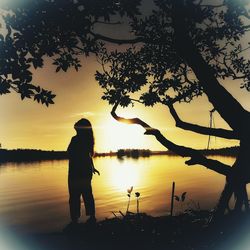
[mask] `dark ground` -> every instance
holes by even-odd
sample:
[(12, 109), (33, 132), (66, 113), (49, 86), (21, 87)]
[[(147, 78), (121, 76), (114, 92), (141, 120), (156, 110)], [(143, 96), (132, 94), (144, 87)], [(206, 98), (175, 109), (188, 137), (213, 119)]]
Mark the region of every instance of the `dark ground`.
[(207, 211), (189, 211), (180, 215), (172, 217), (168, 216), (158, 217), (152, 217), (145, 214), (135, 215), (130, 215), (125, 217), (109, 219), (99, 222), (95, 225), (89, 225), (81, 223), (74, 226), (68, 225), (60, 232), (33, 235), (30, 239), (33, 243), (31, 250), (41, 249), (52, 250), (77, 250), (116, 249), (120, 250), (131, 249), (140, 249), (147, 250), (151, 249), (190, 250), (203, 250), (207, 249), (222, 250), (250, 250), (250, 216), (246, 213), (238, 215), (233, 214), (225, 216), (219, 221), (213, 223), (209, 222), (211, 217), (211, 213)]

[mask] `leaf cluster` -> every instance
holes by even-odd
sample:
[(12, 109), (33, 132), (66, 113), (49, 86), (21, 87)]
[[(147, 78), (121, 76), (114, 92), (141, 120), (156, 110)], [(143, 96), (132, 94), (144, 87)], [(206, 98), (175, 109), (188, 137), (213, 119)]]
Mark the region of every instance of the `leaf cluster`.
[[(176, 38), (174, 18), (174, 0), (169, 0), (159, 1), (155, 1), (156, 8), (151, 15), (144, 17), (135, 15), (131, 24), (132, 31), (136, 36), (140, 37), (143, 42), (126, 50), (125, 52), (113, 52), (109, 53), (100, 51), (99, 56), (104, 69), (103, 72), (97, 72), (96, 79), (104, 90), (103, 99), (112, 104), (119, 101), (122, 106), (127, 106), (135, 101), (139, 101), (146, 106), (152, 106), (158, 103), (167, 104), (177, 102), (190, 102), (196, 97), (202, 95), (203, 91), (202, 87), (191, 68), (182, 56), (178, 48)], [(242, 87), (250, 91), (249, 78), (250, 74), (249, 70), (250, 66), (249, 61), (246, 56), (247, 47), (242, 47), (242, 41), (248, 30), (248, 28), (242, 18), (248, 13), (249, 5), (244, 1), (236, 1), (225, 0), (219, 5), (206, 5), (201, 1), (184, 1), (184, 9), (182, 14), (184, 18), (188, 33), (193, 43), (207, 63), (213, 70), (215, 76), (219, 79), (242, 79)], [(185, 41), (182, 41), (181, 47), (185, 47)], [(136, 79), (135, 74), (137, 74), (138, 80)], [(136, 100), (134, 97), (137, 91)]]
[(34, 100), (48, 105), (53, 103), (52, 99), (56, 96), (49, 91), (43, 90), (36, 91), (35, 87), (32, 83), (32, 75), (31, 66), (35, 69), (42, 68), (46, 57), (52, 57), (56, 72), (65, 71), (72, 67), (77, 71), (82, 66), (79, 57), (82, 55), (89, 56), (91, 52), (96, 54), (100, 50), (101, 45), (97, 38), (93, 35), (92, 31), (95, 24), (100, 20), (105, 22), (109, 22), (112, 15), (124, 15), (131, 16), (139, 13), (138, 7), (140, 0), (131, 1), (125, 0), (94, 0), (90, 1), (82, 0), (36, 0), (32, 1), (28, 0), (21, 1), (15, 0), (9, 0), (1, 4), (4, 23), (2, 25), (5, 31), (0, 36), (0, 70), (1, 84), (0, 88), (1, 94), (11, 93), (10, 88), (20, 94), (22, 99), (33, 97)]
[(147, 68), (142, 54), (136, 52), (134, 48), (128, 48), (125, 53), (123, 52), (119, 52), (116, 50), (109, 53), (104, 49), (100, 55), (101, 65), (108, 65), (109, 71), (108, 73), (103, 67), (103, 72), (97, 71), (95, 77), (101, 87), (105, 89), (102, 99), (107, 100), (110, 104), (114, 104), (118, 100), (120, 101), (120, 105), (124, 107), (128, 106), (131, 102), (130, 98), (129, 93), (134, 93), (140, 90), (147, 82)]
[[(155, 7), (152, 13), (146, 16), (140, 14), (139, 7), (141, 1), (119, 0), (42, 0), (26, 1), (9, 0), (1, 7), (5, 10), (4, 19), (4, 25), (7, 35), (0, 35), (0, 61), (1, 93), (6, 95), (12, 89), (21, 94), (23, 98), (34, 95), (34, 90), (27, 86), (32, 85), (32, 75), (31, 66), (35, 69), (44, 67), (44, 58), (52, 57), (56, 72), (61, 71), (66, 71), (71, 68), (78, 70), (81, 66), (80, 56), (88, 56), (92, 53), (97, 56), (104, 70), (96, 72), (96, 79), (104, 90), (103, 99), (114, 105), (117, 101), (124, 107), (137, 101), (147, 106), (152, 106), (158, 103), (166, 104), (173, 103), (177, 101), (188, 102), (203, 93), (201, 85), (180, 51), (179, 47), (185, 47), (185, 41), (177, 46), (176, 33), (174, 19), (174, 6), (175, 0), (154, 0)], [(215, 76), (219, 79), (242, 79), (242, 88), (250, 90), (249, 61), (246, 55), (248, 47), (242, 47), (242, 40), (250, 28), (247, 22), (249, 18), (249, 4), (244, 0), (223, 0), (217, 5), (194, 0), (183, 1), (184, 7), (181, 14), (184, 18), (185, 24), (185, 31), (207, 63), (213, 70)], [(103, 36), (95, 34), (95, 25), (99, 22), (109, 23), (113, 16), (119, 17), (125, 15), (132, 21), (129, 23), (132, 34), (139, 38), (141, 42), (122, 51), (115, 50), (107, 51)], [(121, 40), (116, 40), (119, 45)]]
[(54, 103), (53, 99), (55, 98), (55, 95), (50, 91), (43, 89), (38, 86), (34, 85), (32, 82), (33, 77), (31, 69), (32, 65), (35, 68), (43, 66), (43, 60), (39, 57), (29, 57), (28, 52), (25, 48), (21, 47), (19, 43), (15, 40), (18, 36), (15, 32), (13, 36), (10, 29), (7, 25), (8, 32), (6, 36), (0, 35), (0, 95), (7, 94), (11, 93), (12, 91), (17, 92), (20, 96), (22, 100), (26, 98), (32, 98), (36, 101), (46, 105), (47, 106)]

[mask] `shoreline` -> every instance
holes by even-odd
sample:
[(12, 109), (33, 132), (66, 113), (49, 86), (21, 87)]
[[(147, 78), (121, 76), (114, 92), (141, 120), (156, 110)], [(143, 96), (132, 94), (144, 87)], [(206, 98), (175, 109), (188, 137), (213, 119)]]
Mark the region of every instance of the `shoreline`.
[(165, 249), (178, 250), (190, 250), (225, 249), (229, 250), (240, 249), (249, 249), (247, 248), (238, 248), (249, 236), (247, 228), (249, 228), (250, 220), (249, 213), (242, 213), (235, 216), (235, 214), (229, 214), (224, 216), (217, 222), (211, 224), (210, 220), (212, 213), (206, 210), (189, 210), (176, 216), (166, 216), (154, 217), (143, 213), (137, 214), (130, 214), (124, 217), (116, 217), (97, 222), (95, 225), (80, 223), (76, 225), (68, 224), (62, 231), (47, 233), (42, 233), (26, 235), (24, 238), (29, 247), (24, 249), (71, 250), (86, 249), (90, 250), (105, 249), (129, 249), (146, 250), (157, 249), (161, 250)]
[[(56, 151), (52, 150), (50, 151), (34, 149), (16, 149), (12, 150), (4, 149), (0, 149), (0, 163), (15, 162), (32, 162), (36, 161), (57, 160), (63, 160), (68, 159), (67, 151)], [(168, 155), (169, 156), (179, 156), (171, 151), (153, 151), (142, 149), (144, 150), (138, 149), (123, 149), (116, 152), (102, 153), (95, 153), (95, 157), (117, 157), (118, 159), (131, 158), (135, 159), (144, 158), (152, 156)], [(205, 155), (210, 156), (223, 156), (234, 157), (237, 155), (239, 147), (235, 146), (235, 147), (216, 149), (212, 149), (206, 150), (202, 149), (198, 150)]]

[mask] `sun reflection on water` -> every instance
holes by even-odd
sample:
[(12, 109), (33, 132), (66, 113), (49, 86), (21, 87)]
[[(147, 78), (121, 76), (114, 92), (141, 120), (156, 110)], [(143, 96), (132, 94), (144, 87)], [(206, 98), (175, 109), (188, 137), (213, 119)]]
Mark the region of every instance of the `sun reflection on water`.
[[(184, 164), (185, 159), (179, 157), (159, 156), (153, 156), (146, 158), (141, 158), (137, 160), (130, 158), (125, 158), (121, 160), (114, 157), (97, 157), (94, 159), (95, 167), (100, 171), (101, 175), (93, 175), (92, 185), (96, 203), (97, 219), (101, 220), (114, 215), (109, 211), (126, 211), (128, 199), (127, 194), (127, 189), (133, 186), (133, 191), (131, 197), (130, 211), (136, 212), (136, 203), (135, 192), (140, 192), (140, 211), (156, 216), (160, 215), (167, 214), (170, 208), (170, 203), (172, 182), (175, 181), (176, 185), (176, 195), (187, 192), (186, 202), (190, 199), (200, 203), (201, 209), (211, 209), (216, 203), (225, 182), (224, 177), (206, 169), (198, 166), (187, 168)], [(67, 177), (68, 171), (68, 161), (65, 160), (61, 161), (47, 161), (39, 163), (27, 163), (16, 166), (12, 164), (7, 164), (0, 169), (0, 204), (0, 219), (4, 218), (9, 225), (19, 225), (23, 232), (42, 232), (60, 230), (69, 220)], [(232, 164), (234, 158), (218, 158), (228, 164)], [(83, 207), (81, 219), (84, 221), (85, 212)], [(182, 208), (176, 204), (175, 208), (175, 212)]]
[(137, 173), (134, 171), (132, 171), (130, 166), (129, 166), (122, 168), (122, 171), (116, 171), (112, 172), (111, 177), (113, 187), (114, 186), (121, 191), (123, 191), (132, 186), (138, 185), (138, 173)]
[(131, 164), (125, 164), (121, 167), (123, 168), (113, 168), (111, 173), (110, 171), (110, 176), (111, 184), (113, 187), (121, 192), (126, 192), (126, 190), (132, 186), (140, 186), (140, 175), (139, 171), (138, 166), (133, 166), (133, 164), (129, 163)]

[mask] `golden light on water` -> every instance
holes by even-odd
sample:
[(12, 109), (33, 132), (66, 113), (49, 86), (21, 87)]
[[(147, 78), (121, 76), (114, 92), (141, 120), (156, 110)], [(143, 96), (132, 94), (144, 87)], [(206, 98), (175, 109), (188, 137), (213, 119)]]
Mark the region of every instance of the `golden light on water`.
[[(136, 212), (136, 203), (135, 192), (140, 192), (140, 211), (156, 216), (169, 213), (172, 182), (175, 181), (176, 185), (176, 196), (187, 191), (185, 209), (189, 200), (193, 200), (199, 203), (202, 209), (210, 208), (214, 206), (224, 185), (225, 179), (220, 175), (201, 167), (195, 167), (189, 168), (184, 165), (184, 159), (179, 157), (159, 156), (151, 156), (153, 157), (134, 159), (125, 157), (123, 161), (114, 157), (98, 157), (94, 158), (95, 167), (100, 171), (101, 175), (93, 175), (92, 185), (96, 204), (96, 215), (99, 220), (114, 216), (110, 211), (121, 211), (125, 213), (128, 201), (127, 190), (133, 185), (133, 190), (131, 197), (130, 212)], [(68, 193), (67, 181), (68, 167), (68, 160), (61, 161), (48, 161), (15, 165), (11, 163), (1, 167), (0, 183), (1, 187), (0, 192), (0, 217), (5, 219), (8, 225), (18, 224), (26, 232), (44, 232), (47, 230), (60, 230), (69, 222)], [(227, 164), (231, 164), (235, 158), (219, 158)], [(176, 203), (175, 210), (176, 213), (183, 208)], [(83, 206), (81, 221), (85, 220), (85, 212)]]
[(110, 173), (111, 183), (111, 185), (122, 192), (126, 191), (126, 190), (132, 186), (139, 186), (140, 184), (140, 174), (138, 170), (136, 170), (134, 166), (130, 165), (126, 165), (126, 167), (124, 163), (124, 165), (122, 168), (118, 169), (118, 168)]

